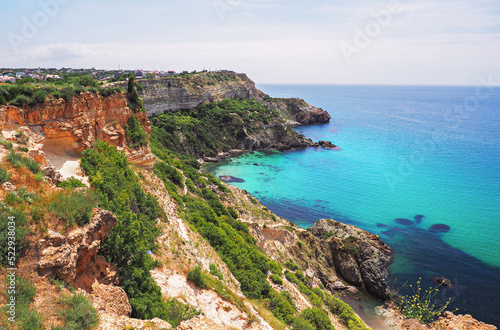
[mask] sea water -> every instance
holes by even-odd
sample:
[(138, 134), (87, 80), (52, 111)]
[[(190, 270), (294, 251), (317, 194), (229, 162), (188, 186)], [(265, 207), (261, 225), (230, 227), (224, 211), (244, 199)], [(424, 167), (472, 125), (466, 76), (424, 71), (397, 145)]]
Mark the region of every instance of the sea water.
[[(441, 305), (451, 298), (450, 309), (458, 308), (458, 313), (468, 313), (482, 321), (500, 326), (500, 88), (454, 87), (263, 85), (259, 88), (274, 97), (302, 97), (308, 102), (329, 112), (333, 118), (329, 124), (296, 128), (300, 132), (313, 140), (329, 140), (340, 147), (341, 151), (318, 148), (283, 152), (256, 152), (221, 162), (211, 169), (216, 176), (229, 175), (240, 178), (245, 182), (231, 184), (248, 191), (271, 210), (303, 228), (307, 228), (320, 218), (330, 218), (354, 225), (377, 234), (395, 250), (395, 256), (391, 271), (390, 287), (408, 295), (420, 277), (424, 290), (435, 285), (430, 279), (434, 276), (444, 276), (452, 281), (452, 288), (441, 288), (436, 297)], [(442, 231), (430, 229), (435, 224), (442, 224)]]

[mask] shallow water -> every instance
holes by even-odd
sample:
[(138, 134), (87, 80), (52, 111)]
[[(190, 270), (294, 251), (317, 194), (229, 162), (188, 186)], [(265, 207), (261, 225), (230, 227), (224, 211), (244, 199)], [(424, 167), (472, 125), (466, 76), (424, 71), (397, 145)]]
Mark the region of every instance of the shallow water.
[[(460, 313), (468, 313), (482, 321), (500, 325), (500, 307), (500, 185), (500, 97), (497, 90), (478, 100), (474, 87), (402, 87), (380, 86), (258, 86), (273, 97), (299, 97), (330, 112), (332, 119), (330, 124), (297, 128), (313, 140), (330, 140), (341, 147), (342, 151), (309, 148), (297, 151), (246, 154), (218, 164), (211, 168), (215, 175), (230, 175), (245, 181), (232, 184), (248, 191), (274, 212), (304, 228), (313, 224), (317, 219), (328, 217), (352, 224), (377, 234), (395, 249), (395, 260), (391, 270), (393, 287), (414, 283), (421, 277), (425, 288), (434, 285), (429, 278), (433, 276), (444, 276), (452, 280), (454, 286), (450, 289), (443, 289), (438, 296), (440, 303), (452, 298), (452, 308), (458, 308)], [(401, 292), (408, 293), (408, 285)]]

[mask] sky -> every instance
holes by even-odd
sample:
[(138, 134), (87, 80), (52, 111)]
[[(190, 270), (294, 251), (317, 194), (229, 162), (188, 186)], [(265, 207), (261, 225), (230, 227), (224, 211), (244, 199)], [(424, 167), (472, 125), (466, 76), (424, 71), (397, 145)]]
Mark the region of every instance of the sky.
[(0, 23), (0, 67), (34, 67), (118, 69), (182, 70), (227, 69), (245, 73), (258, 84), (379, 84), (402, 85), (478, 85), (485, 81), (493, 85), (500, 85), (500, 0), (407, 0), (403, 1), (353, 0), (348, 1), (296, 0), (63, 0), (18, 0), (2, 2), (2, 19)]

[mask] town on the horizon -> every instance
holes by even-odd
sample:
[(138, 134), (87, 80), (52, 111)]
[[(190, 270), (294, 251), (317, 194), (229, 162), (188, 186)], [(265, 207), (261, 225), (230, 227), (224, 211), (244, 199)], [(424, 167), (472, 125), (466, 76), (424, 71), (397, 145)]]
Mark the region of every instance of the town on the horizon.
[[(60, 79), (64, 79), (64, 77), (71, 76), (89, 74), (95, 79), (103, 82), (105, 81), (110, 82), (127, 80), (130, 74), (133, 73), (137, 79), (172, 77), (191, 73), (206, 72), (212, 72), (212, 70), (192, 71), (182, 71), (178, 72), (173, 70), (163, 71), (165, 70), (146, 70), (142, 69), (130, 70), (113, 70), (97, 69), (93, 68), (89, 69), (61, 68), (62, 69), (50, 68), (39, 68), (0, 68), (0, 83), (15, 83), (19, 80), (29, 77), (37, 81), (52, 81)], [(217, 72), (234, 72), (229, 70), (214, 70)]]

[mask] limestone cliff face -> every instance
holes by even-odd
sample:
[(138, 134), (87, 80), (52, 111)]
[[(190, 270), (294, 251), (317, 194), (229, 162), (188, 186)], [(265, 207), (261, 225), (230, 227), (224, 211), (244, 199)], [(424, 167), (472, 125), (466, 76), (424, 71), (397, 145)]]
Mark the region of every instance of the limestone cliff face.
[[(42, 136), (43, 151), (63, 151), (67, 154), (71, 153), (78, 154), (89, 147), (98, 139), (105, 141), (120, 148), (126, 148), (126, 136), (125, 127), (129, 118), (135, 116), (148, 134), (151, 130), (147, 114), (143, 112), (135, 113), (127, 107), (127, 101), (124, 93), (118, 93), (105, 97), (99, 94), (87, 92), (73, 97), (67, 102), (63, 99), (54, 99), (49, 96), (44, 102), (33, 107), (23, 108), (12, 106), (0, 106), (0, 129), (9, 129), (14, 130), (24, 126), (32, 129)], [(144, 166), (150, 166), (154, 159), (148, 147), (143, 150), (127, 150), (132, 161)]]
[(239, 98), (260, 99), (266, 95), (255, 87), (255, 83), (248, 78), (245, 74), (240, 74), (228, 72), (226, 73), (208, 73), (195, 75), (191, 77), (181, 78), (168, 78), (139, 81), (144, 89), (138, 92), (143, 99), (145, 108), (150, 116), (168, 111), (183, 109), (194, 109), (200, 104), (204, 102), (214, 102), (221, 101), (228, 98)]
[(200, 104), (207, 102), (217, 102), (229, 98), (242, 98), (262, 101), (267, 107), (279, 111), (286, 120), (293, 125), (309, 125), (329, 122), (331, 116), (325, 111), (315, 107), (298, 98), (271, 98), (266, 94), (255, 87), (255, 83), (244, 74), (225, 71), (221, 72), (215, 72), (201, 73), (180, 78), (168, 78), (145, 80), (139, 81), (143, 88), (139, 93), (143, 100), (149, 117), (167, 111), (173, 111), (181, 109), (189, 109), (193, 110)]

